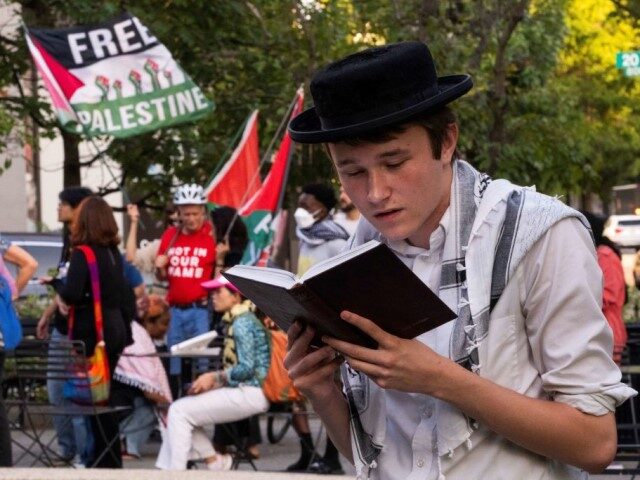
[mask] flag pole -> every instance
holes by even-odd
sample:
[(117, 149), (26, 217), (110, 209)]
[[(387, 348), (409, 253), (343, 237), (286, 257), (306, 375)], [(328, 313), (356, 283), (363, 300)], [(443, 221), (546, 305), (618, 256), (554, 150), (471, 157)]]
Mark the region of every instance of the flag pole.
[[(297, 101), (299, 89), (297, 89), (293, 99), (288, 108), (276, 132), (272, 138), (268, 147), (260, 162), (259, 166), (251, 180), (240, 202), (240, 206), (244, 205), (245, 202), (253, 184), (259, 176), (262, 167), (269, 158), (272, 152), (276, 139), (279, 138), (283, 131), (283, 127), (286, 128), (287, 122), (291, 113), (293, 110)], [(227, 229), (223, 238), (227, 238), (230, 232), (238, 218), (240, 209), (237, 209)], [(287, 162), (287, 174), (288, 172), (289, 162)], [(284, 189), (284, 182), (283, 184), (283, 191)]]
[[(289, 152), (283, 176), (283, 180), (279, 198), (276, 206), (276, 210), (274, 211), (274, 215), (282, 209), (283, 204), (286, 191), (286, 187), (290, 170), (292, 158), (294, 157), (295, 148), (291, 148)], [(297, 102), (298, 98), (301, 93), (303, 88), (303, 84), (300, 84), (299, 88), (296, 91), (294, 102)]]

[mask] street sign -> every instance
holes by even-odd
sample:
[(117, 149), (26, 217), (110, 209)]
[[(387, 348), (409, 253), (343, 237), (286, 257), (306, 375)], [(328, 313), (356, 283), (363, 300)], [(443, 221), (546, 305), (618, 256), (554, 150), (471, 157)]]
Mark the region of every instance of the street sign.
[(616, 56), (616, 67), (620, 69), (632, 67), (640, 67), (640, 51), (635, 52), (618, 52)]
[(640, 51), (636, 51), (634, 52), (618, 52), (616, 56), (616, 68), (620, 69), (624, 71), (624, 75), (628, 77), (636, 76), (640, 76)]
[(624, 70), (624, 74), (627, 78), (628, 77), (640, 76), (640, 67), (629, 67), (625, 69)]

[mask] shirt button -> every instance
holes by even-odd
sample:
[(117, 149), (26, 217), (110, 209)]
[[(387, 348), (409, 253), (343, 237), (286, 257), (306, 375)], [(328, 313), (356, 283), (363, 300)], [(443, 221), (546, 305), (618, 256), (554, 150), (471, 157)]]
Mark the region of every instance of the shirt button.
[(416, 464), (417, 464), (418, 467), (421, 468), (423, 467), (425, 462), (424, 461), (423, 459), (419, 459)]

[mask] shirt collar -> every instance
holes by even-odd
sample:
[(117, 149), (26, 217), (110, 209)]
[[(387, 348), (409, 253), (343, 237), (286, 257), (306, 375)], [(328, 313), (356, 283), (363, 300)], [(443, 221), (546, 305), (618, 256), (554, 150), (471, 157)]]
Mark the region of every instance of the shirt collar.
[(384, 241), (390, 248), (400, 255), (415, 256), (427, 253), (427, 254), (431, 255), (439, 251), (443, 248), (447, 233), (449, 229), (450, 217), (450, 205), (441, 217), (438, 227), (431, 233), (429, 241), (430, 248), (428, 249), (411, 245), (405, 240), (390, 241), (385, 238)]

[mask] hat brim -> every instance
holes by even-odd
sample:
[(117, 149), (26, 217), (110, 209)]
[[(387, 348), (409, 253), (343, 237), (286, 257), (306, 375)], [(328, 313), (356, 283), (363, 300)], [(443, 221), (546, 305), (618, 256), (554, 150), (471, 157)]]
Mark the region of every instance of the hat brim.
[(210, 280), (201, 283), (202, 287), (207, 290), (214, 290), (223, 287), (229, 288), (228, 289), (233, 292), (239, 293), (239, 291), (234, 285), (227, 281), (222, 280), (218, 278)]
[(420, 114), (435, 111), (467, 93), (473, 87), (473, 81), (469, 75), (463, 74), (438, 77), (439, 94), (424, 100), (404, 109), (382, 116), (376, 117), (366, 121), (337, 128), (323, 129), (315, 107), (311, 107), (292, 119), (288, 128), (291, 138), (295, 141), (301, 143), (316, 143), (335, 142), (365, 134), (383, 127), (400, 124)]

